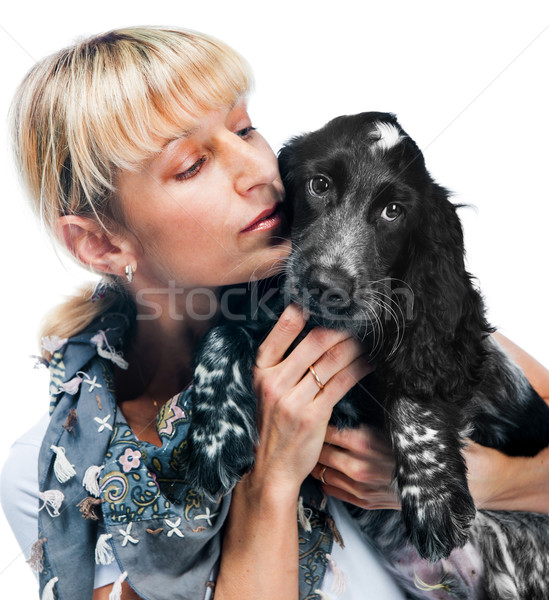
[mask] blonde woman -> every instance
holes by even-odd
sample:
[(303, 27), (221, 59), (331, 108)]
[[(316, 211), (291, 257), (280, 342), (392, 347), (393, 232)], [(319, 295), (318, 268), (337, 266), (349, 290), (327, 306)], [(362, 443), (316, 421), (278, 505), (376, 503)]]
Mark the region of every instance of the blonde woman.
[[(145, 27), (114, 31), (85, 40), (38, 63), (25, 78), (13, 104), (12, 119), (16, 157), (35, 210), (54, 238), (82, 264), (103, 276), (103, 285), (84, 291), (52, 313), (42, 333), (44, 356), (51, 372), (50, 413), (16, 444), (2, 474), (3, 505), (22, 546), (40, 577), (42, 599), (210, 598), (214, 586), (216, 600), (320, 598), (334, 593), (345, 599), (403, 597), (362, 540), (337, 498), (370, 508), (399, 508), (390, 486), (393, 464), (386, 442), (367, 429), (338, 433), (327, 427), (332, 408), (350, 387), (373, 369), (358, 343), (341, 332), (313, 330), (287, 355), (306, 322), (298, 307), (289, 306), (259, 349), (253, 379), (259, 403), (260, 439), (254, 468), (227, 497), (206, 498), (184, 484), (178, 470), (185, 453), (185, 436), (192, 413), (186, 391), (192, 379), (191, 361), (196, 344), (219, 316), (221, 288), (271, 276), (279, 271), (291, 245), (280, 208), (284, 195), (273, 152), (253, 126), (245, 104), (252, 80), (245, 61), (227, 46), (208, 36), (178, 29)], [(469, 450), (472, 489), (477, 499), (489, 507), (547, 511), (549, 494), (543, 468), (544, 453), (533, 459), (511, 459), (473, 444)], [(549, 375), (517, 348), (516, 357), (541, 393), (547, 395)], [(322, 393), (307, 368), (312, 364), (326, 386)], [(311, 472), (330, 496), (327, 507), (319, 485), (308, 477)], [(519, 489), (514, 474), (521, 473)]]

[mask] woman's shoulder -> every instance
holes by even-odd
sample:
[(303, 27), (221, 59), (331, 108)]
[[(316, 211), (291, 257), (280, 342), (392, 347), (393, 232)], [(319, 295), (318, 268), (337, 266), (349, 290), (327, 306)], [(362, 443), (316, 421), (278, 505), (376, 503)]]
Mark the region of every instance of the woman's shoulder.
[(45, 412), (40, 419), (27, 431), (13, 443), (12, 450), (17, 449), (20, 447), (29, 446), (40, 448), (43, 438), (49, 423), (49, 415)]
[(41, 444), (48, 425), (49, 418), (46, 413), (32, 428), (15, 441), (2, 468), (0, 476), (0, 500), (7, 519), (21, 548), (28, 558), (32, 544), (36, 541), (37, 529), (38, 501), (38, 460)]
[[(38, 460), (41, 446), (49, 421), (49, 417), (46, 413), (34, 426), (13, 443), (0, 475), (0, 500), (7, 519), (22, 550), (27, 560), (30, 556), (32, 546), (37, 539), (38, 527), (39, 495)], [(116, 562), (110, 565), (96, 565), (95, 572), (95, 588), (111, 584), (120, 576), (120, 570)]]
[[(4, 499), (11, 500), (12, 496), (12, 491), (16, 488), (21, 487), (21, 482), (26, 482), (32, 479), (33, 483), (38, 481), (38, 458), (40, 449), (49, 421), (49, 416), (45, 413), (40, 420), (30, 429), (15, 441), (11, 447), (6, 461), (3, 466), (0, 481), (0, 488), (2, 496), (2, 503)], [(37, 498), (37, 487), (35, 494)]]

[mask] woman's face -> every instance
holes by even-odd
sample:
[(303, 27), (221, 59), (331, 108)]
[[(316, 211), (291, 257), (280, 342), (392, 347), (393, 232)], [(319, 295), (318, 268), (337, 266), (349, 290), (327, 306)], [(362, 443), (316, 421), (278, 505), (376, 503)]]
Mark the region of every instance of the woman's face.
[(127, 226), (141, 244), (136, 245), (137, 272), (146, 285), (164, 287), (171, 281), (186, 287), (212, 287), (243, 282), (268, 276), (279, 270), (291, 247), (285, 225), (278, 209), (284, 195), (275, 155), (263, 137), (253, 128), (243, 99), (234, 106), (209, 112), (193, 123), (183, 136), (167, 144), (161, 152), (136, 172), (125, 171), (119, 175), (117, 189)]

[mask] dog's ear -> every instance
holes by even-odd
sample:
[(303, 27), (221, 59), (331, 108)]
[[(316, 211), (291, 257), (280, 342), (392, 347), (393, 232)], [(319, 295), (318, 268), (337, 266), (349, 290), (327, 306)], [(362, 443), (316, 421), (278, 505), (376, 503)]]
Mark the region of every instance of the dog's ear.
[(278, 164), (281, 177), (285, 190), (284, 210), (289, 224), (293, 223), (293, 212), (295, 191), (296, 179), (297, 155), (301, 139), (301, 135), (293, 138), (283, 145), (278, 154)]
[(412, 320), (409, 324), (410, 337), (407, 344), (403, 344), (399, 362), (402, 373), (409, 373), (411, 363), (421, 374), (425, 386), (430, 386), (429, 382), (438, 381), (438, 393), (447, 398), (454, 398), (457, 402), (465, 398), (461, 395), (480, 380), (484, 353), (483, 340), (493, 329), (486, 320), (482, 298), (465, 268), (463, 236), (461, 225), (454, 206), (448, 199), (446, 190), (433, 183), (431, 197), (425, 204), (426, 209), (418, 218), (403, 252), (401, 277), (410, 287), (414, 295)]
[(455, 206), (449, 200), (447, 190), (432, 181), (427, 194), (430, 197), (422, 199), (422, 210), (413, 229), (409, 234), (407, 246), (403, 253), (405, 266), (402, 277), (412, 289), (414, 296), (414, 319), (424, 322), (426, 327), (433, 329), (430, 334), (440, 339), (452, 338), (456, 331), (486, 331), (490, 329), (485, 319), (482, 298), (473, 285), (471, 277), (465, 269), (463, 231)]
[(300, 135), (291, 139), (283, 145), (278, 154), (278, 163), (281, 177), (287, 194), (292, 190), (295, 179), (296, 155), (300, 140)]

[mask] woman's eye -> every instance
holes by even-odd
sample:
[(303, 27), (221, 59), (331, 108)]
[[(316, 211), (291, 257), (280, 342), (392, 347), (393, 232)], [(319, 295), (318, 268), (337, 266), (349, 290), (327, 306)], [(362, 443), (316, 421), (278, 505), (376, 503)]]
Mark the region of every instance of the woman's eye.
[(176, 180), (181, 181), (189, 179), (197, 174), (202, 166), (206, 160), (206, 157), (202, 157), (194, 163), (190, 168), (184, 171), (179, 173), (175, 176)]
[(236, 133), (239, 137), (244, 138), (245, 138), (249, 137), (256, 128), (252, 126), (247, 127), (237, 131)]
[(385, 220), (390, 222), (395, 220), (402, 214), (403, 210), (399, 204), (395, 203), (389, 203), (383, 210), (380, 216)]
[(331, 182), (327, 176), (318, 175), (311, 178), (308, 183), (308, 189), (311, 195), (318, 197), (324, 197), (329, 191), (331, 186)]

